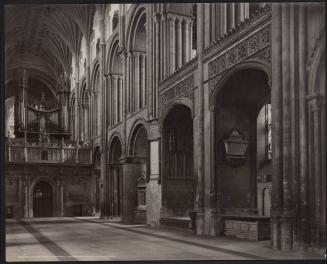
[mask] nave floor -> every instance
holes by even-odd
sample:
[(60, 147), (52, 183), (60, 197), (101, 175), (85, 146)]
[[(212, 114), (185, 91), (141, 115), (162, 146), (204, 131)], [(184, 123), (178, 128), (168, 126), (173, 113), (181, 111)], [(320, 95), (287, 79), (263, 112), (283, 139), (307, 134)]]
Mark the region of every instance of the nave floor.
[(320, 257), (311, 253), (299, 252), (283, 252), (272, 250), (269, 241), (247, 241), (223, 237), (207, 237), (175, 231), (149, 228), (142, 225), (125, 225), (118, 222), (92, 217), (78, 217), (74, 218), (66, 217), (54, 217), (50, 218), (40, 218), (16, 220), (6, 219), (6, 261), (74, 261), (78, 260), (85, 261), (99, 261), (138, 260), (233, 260), (266, 259), (311, 259)]

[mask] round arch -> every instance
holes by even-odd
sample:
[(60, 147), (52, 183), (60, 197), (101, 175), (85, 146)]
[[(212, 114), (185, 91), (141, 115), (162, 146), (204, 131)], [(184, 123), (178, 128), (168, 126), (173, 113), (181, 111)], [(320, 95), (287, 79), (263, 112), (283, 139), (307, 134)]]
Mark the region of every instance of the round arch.
[(34, 206), (33, 200), (33, 196), (35, 187), (41, 182), (45, 182), (51, 186), (52, 194), (52, 215), (55, 215), (58, 210), (58, 209), (55, 202), (57, 200), (56, 197), (56, 191), (55, 193), (56, 186), (55, 179), (51, 177), (52, 178), (50, 178), (46, 176), (40, 176), (35, 179), (32, 182), (29, 187), (29, 205), (30, 203), (29, 212), (29, 217), (35, 217), (34, 215), (33, 204)]
[(107, 72), (110, 72), (111, 67), (109, 66), (112, 65), (112, 62), (115, 51), (116, 45), (120, 46), (119, 45), (119, 35), (117, 31), (115, 31), (115, 32), (111, 37), (111, 39), (109, 45), (107, 47), (107, 51), (106, 66)]
[(93, 68), (91, 76), (91, 87), (94, 92), (94, 88), (97, 76), (99, 74), (100, 66), (98, 62), (99, 61), (96, 61)]
[(308, 78), (309, 94), (313, 95), (314, 94), (324, 92), (315, 90), (320, 88), (318, 84), (317, 83), (319, 80), (319, 74), (323, 72), (324, 74), (325, 72), (325, 37), (321, 37), (318, 41), (315, 47), (311, 56), (311, 59), (309, 63), (310, 67), (309, 68)]
[(248, 60), (250, 61), (241, 62), (234, 66), (225, 73), (214, 88), (210, 95), (209, 106), (210, 111), (214, 111), (215, 107), (216, 100), (218, 95), (228, 80), (237, 72), (246, 69), (255, 69), (260, 70), (266, 73), (268, 78), (268, 83), (271, 87), (271, 66), (265, 62), (261, 60)]
[[(122, 156), (122, 141), (121, 137), (119, 133), (115, 132), (111, 137), (108, 143), (108, 150), (107, 163), (110, 164), (117, 163), (116, 161), (118, 160), (117, 156), (119, 155), (115, 155), (120, 152), (120, 156), (121, 154)], [(118, 143), (120, 147), (120, 151), (119, 152), (119, 147), (117, 150)]]
[(134, 5), (131, 7), (132, 11), (131, 19), (127, 29), (127, 41), (126, 45), (127, 51), (129, 51), (133, 50), (134, 42), (135, 38), (135, 34), (137, 29), (138, 28), (140, 19), (144, 16), (142, 15), (146, 15), (146, 7), (144, 4), (140, 4), (138, 5)]
[(191, 112), (191, 116), (193, 120), (194, 116), (193, 103), (190, 99), (186, 98), (179, 98), (169, 105), (162, 113), (160, 117), (159, 122), (160, 128), (162, 128), (163, 123), (165, 119), (170, 112), (175, 106), (179, 105), (183, 105), (189, 108)]
[[(220, 194), (222, 198), (215, 200), (216, 206), (221, 210), (227, 213), (244, 212), (254, 212), (258, 207), (258, 189), (257, 178), (263, 174), (271, 174), (271, 163), (266, 154), (268, 147), (268, 107), (258, 119), (260, 111), (264, 105), (269, 103), (271, 91), (270, 84), (270, 69), (263, 63), (254, 61), (237, 64), (228, 73), (224, 74), (211, 94), (210, 103), (210, 109), (213, 113), (212, 125), (213, 133), (213, 183), (215, 192)], [(236, 155), (227, 146), (226, 140), (233, 140), (233, 134), (236, 131), (240, 139), (247, 144), (245, 150)], [(264, 144), (264, 147), (258, 151), (258, 140)], [(263, 168), (259, 169), (259, 164), (265, 164)], [(241, 155), (240, 159), (237, 155)]]
[(132, 148), (133, 142), (135, 138), (135, 137), (139, 131), (138, 130), (142, 127), (145, 129), (146, 133), (146, 139), (148, 139), (149, 131), (149, 126), (147, 122), (142, 118), (138, 118), (140, 119), (135, 120), (130, 130), (130, 131), (127, 143), (128, 148), (127, 151), (128, 154), (131, 155), (133, 149)]
[(188, 105), (184, 103), (174, 103), (167, 110), (161, 121), (161, 161), (162, 197), (163, 204), (165, 204), (167, 208), (167, 214), (170, 216), (187, 216), (190, 211), (194, 208), (195, 196), (195, 186), (196, 180), (194, 170), (194, 133), (193, 135), (194, 126), (192, 112), (192, 108)]

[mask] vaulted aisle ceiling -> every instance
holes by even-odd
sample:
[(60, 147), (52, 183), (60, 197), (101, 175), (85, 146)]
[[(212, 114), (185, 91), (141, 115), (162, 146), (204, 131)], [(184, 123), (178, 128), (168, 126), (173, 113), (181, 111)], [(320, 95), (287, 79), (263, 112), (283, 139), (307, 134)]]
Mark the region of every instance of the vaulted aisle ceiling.
[(39, 79), (48, 84), (51, 88), (55, 90), (65, 74), (70, 74), (73, 56), (79, 57), (79, 51), (83, 35), (89, 41), (92, 35), (93, 19), (96, 8), (96, 5), (7, 5), (5, 8), (5, 52), (6, 82), (14, 78), (15, 69), (22, 67), (27, 69), (29, 76)]

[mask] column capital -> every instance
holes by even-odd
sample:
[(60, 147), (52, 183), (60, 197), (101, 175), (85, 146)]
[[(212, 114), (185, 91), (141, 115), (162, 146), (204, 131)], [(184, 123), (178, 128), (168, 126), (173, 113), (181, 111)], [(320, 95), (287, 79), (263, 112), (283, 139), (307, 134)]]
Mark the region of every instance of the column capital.
[(160, 21), (161, 14), (157, 12), (153, 14), (154, 21), (155, 23), (159, 23)]
[(308, 100), (308, 103), (312, 105), (312, 111), (317, 111), (321, 109), (321, 105), (324, 99), (324, 96), (323, 95), (319, 93), (314, 93), (316, 94), (308, 95), (306, 99)]
[(126, 49), (119, 48), (119, 52), (120, 56), (123, 61), (126, 60), (127, 56), (127, 54)]
[(105, 73), (104, 76), (105, 79), (110, 80), (112, 78), (112, 74), (110, 73)]
[(161, 21), (166, 21), (167, 19), (167, 13), (163, 13), (161, 16)]
[(175, 22), (176, 18), (176, 15), (169, 13), (168, 12), (167, 17), (168, 21)]

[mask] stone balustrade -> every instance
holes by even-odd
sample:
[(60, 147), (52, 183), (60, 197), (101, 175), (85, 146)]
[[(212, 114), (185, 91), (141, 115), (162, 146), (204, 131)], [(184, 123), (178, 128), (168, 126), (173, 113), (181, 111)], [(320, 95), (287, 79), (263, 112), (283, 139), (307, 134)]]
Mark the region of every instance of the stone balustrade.
[(79, 164), (92, 164), (92, 152), (89, 147), (81, 146), (75, 142), (60, 143), (36, 142), (24, 142), (17, 140), (11, 140), (6, 142), (6, 162), (13, 163), (56, 163)]

